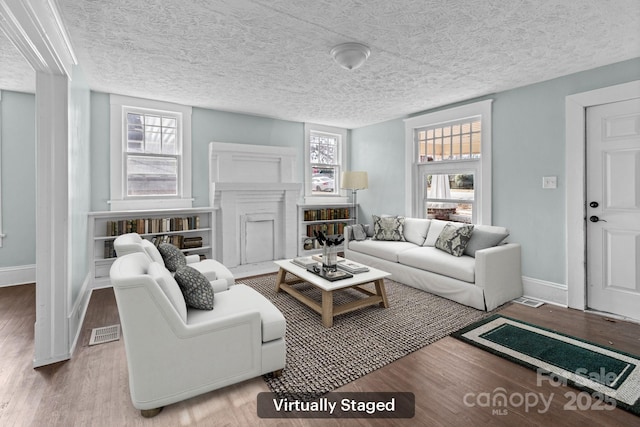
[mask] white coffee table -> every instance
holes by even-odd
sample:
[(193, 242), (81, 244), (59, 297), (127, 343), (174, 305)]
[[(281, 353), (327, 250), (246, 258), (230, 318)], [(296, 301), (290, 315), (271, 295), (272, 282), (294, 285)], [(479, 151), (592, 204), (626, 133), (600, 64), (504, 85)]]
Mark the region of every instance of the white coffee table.
[[(334, 316), (369, 306), (378, 305), (385, 308), (389, 306), (384, 285), (384, 278), (392, 275), (387, 272), (369, 267), (369, 271), (357, 274), (350, 278), (334, 281), (329, 281), (293, 263), (291, 259), (275, 261), (279, 268), (276, 283), (276, 292), (284, 291), (305, 305), (322, 315), (322, 322), (324, 327), (328, 328), (332, 326)], [(333, 292), (347, 288), (352, 288), (366, 295), (366, 297), (349, 303), (335, 306), (333, 302)], [(295, 289), (294, 285), (303, 282), (311, 283), (322, 291), (322, 299), (320, 303)], [(373, 283), (375, 287), (375, 292), (360, 286), (369, 283)], [(287, 281), (287, 273), (294, 276)]]

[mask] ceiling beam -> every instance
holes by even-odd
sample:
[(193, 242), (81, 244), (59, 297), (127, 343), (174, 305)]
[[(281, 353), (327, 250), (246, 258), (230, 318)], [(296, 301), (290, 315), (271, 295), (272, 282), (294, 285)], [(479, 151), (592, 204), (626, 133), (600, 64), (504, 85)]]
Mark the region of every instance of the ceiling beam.
[(72, 67), (78, 63), (66, 30), (62, 22), (55, 0), (0, 0), (0, 27), (33, 68), (37, 71), (51, 74), (72, 76)]

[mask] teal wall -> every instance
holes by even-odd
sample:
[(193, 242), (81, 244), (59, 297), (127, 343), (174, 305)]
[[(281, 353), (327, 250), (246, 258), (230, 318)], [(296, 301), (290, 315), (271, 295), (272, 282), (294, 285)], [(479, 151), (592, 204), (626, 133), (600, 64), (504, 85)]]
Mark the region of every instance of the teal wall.
[[(640, 58), (635, 59), (484, 97), (493, 99), (492, 171), (493, 189), (493, 224), (509, 227), (511, 231), (510, 241), (522, 243), (523, 276), (565, 285), (566, 242), (565, 233), (566, 174), (565, 167), (565, 96), (640, 79)], [(371, 188), (358, 192), (358, 200), (365, 215), (361, 220), (366, 221), (373, 213), (405, 214), (404, 185), (406, 166), (404, 159), (404, 122), (399, 119), (353, 130), (351, 143), (352, 169), (368, 170)], [(554, 190), (542, 190), (542, 176), (553, 175), (558, 176), (558, 188)], [(438, 109), (462, 105), (458, 103)], [(424, 114), (433, 110), (414, 114)]]
[[(300, 160), (304, 152), (304, 125), (301, 123), (227, 112), (198, 108), (192, 109), (192, 194), (195, 207), (209, 206), (208, 159), (209, 142), (237, 143), (289, 147), (297, 148)], [(94, 211), (109, 211), (110, 184), (109, 167), (110, 156), (109, 143), (110, 102), (108, 94), (91, 92), (91, 132), (92, 154), (91, 162), (92, 192), (91, 206)], [(299, 181), (303, 180), (303, 167), (299, 167)]]
[(91, 92), (90, 99), (91, 121), (90, 129), (91, 153), (90, 168), (91, 190), (91, 211), (105, 211), (109, 210), (108, 201), (110, 197), (110, 109), (109, 94)]
[[(193, 108), (192, 117), (192, 170), (193, 174), (192, 191), (194, 199), (194, 207), (209, 206), (209, 189), (208, 178), (209, 174), (208, 151), (210, 142), (218, 142), (290, 147), (298, 149), (298, 159), (303, 159), (304, 151), (304, 123), (293, 122), (254, 116), (197, 108)], [(304, 167), (299, 160), (298, 164), (299, 174), (299, 181), (303, 182)]]
[[(510, 240), (523, 245), (523, 274), (528, 277), (563, 284), (565, 279), (565, 166), (564, 103), (567, 95), (640, 79), (640, 58), (484, 97), (493, 98), (493, 223), (511, 229)], [(7, 235), (4, 248), (0, 248), (0, 268), (34, 264), (35, 257), (35, 100), (33, 95), (2, 91), (2, 185), (4, 230)], [(351, 130), (349, 143), (350, 169), (369, 171), (370, 189), (357, 192), (361, 218), (364, 222), (373, 213), (404, 214), (405, 204), (404, 182), (406, 169), (404, 149), (404, 123), (402, 118)], [(204, 109), (194, 107), (192, 116), (193, 188), (194, 206), (208, 206), (208, 145), (210, 141), (297, 147), (301, 160), (303, 156), (304, 126), (300, 123)], [(90, 99), (90, 206), (92, 211), (109, 210), (109, 94), (91, 92)], [(558, 190), (542, 190), (541, 182), (544, 175), (558, 175)], [(298, 177), (303, 178), (303, 168), (300, 164)]]
[(35, 95), (8, 91), (2, 91), (0, 110), (0, 149), (2, 150), (0, 171), (1, 175), (2, 217), (3, 231), (7, 235), (0, 250), (0, 268), (33, 265), (35, 264), (35, 215), (36, 211), (35, 162)]
[(368, 171), (369, 189), (357, 191), (357, 200), (360, 207), (358, 213), (358, 221), (364, 223), (371, 223), (371, 214), (405, 215), (405, 150), (404, 121), (400, 119), (352, 130), (349, 155), (351, 171)]

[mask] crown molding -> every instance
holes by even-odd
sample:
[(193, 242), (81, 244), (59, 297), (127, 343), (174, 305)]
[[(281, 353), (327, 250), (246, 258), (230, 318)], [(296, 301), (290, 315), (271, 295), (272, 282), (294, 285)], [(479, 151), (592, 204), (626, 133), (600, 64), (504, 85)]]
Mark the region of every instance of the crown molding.
[(52, 74), (72, 76), (72, 67), (78, 63), (66, 30), (62, 22), (55, 0), (0, 0), (0, 27), (11, 41), (36, 71)]

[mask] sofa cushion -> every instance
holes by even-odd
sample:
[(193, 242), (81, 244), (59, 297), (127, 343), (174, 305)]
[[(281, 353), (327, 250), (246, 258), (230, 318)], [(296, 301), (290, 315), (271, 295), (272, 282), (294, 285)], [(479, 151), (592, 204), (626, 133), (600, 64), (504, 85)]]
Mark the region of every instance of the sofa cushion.
[(218, 262), (214, 260), (209, 259), (205, 259), (195, 263), (189, 264), (187, 265), (195, 269), (201, 273), (210, 281), (216, 280), (218, 276), (217, 273), (219, 271), (221, 272), (227, 268)]
[(362, 241), (349, 241), (349, 250), (362, 253), (375, 257), (384, 259), (393, 262), (398, 262), (398, 254), (406, 250), (411, 249), (416, 247), (416, 245), (410, 242), (390, 241), (384, 241), (369, 239)]
[(145, 251), (152, 261), (157, 262), (164, 266), (164, 261), (157, 247), (150, 241), (142, 238), (141, 244)]
[(434, 246), (439, 249), (457, 257), (462, 256), (472, 234), (474, 227), (473, 225), (466, 225), (457, 227), (450, 223), (447, 223), (436, 241)]
[(419, 246), (422, 246), (426, 238), (431, 221), (432, 220), (427, 219), (417, 218), (405, 218), (404, 229), (404, 237), (406, 241), (413, 243)]
[(465, 255), (457, 257), (451, 255), (434, 247), (414, 247), (413, 249), (407, 250), (399, 254), (399, 262), (405, 265), (447, 276), (470, 283), (475, 283), (475, 258)]
[(173, 272), (178, 271), (182, 267), (186, 266), (187, 264), (185, 255), (175, 246), (169, 243), (162, 243), (157, 247), (164, 261), (165, 267), (169, 270)]
[[(422, 246), (428, 246), (433, 247), (440, 234), (448, 222), (436, 219), (432, 219), (428, 231), (427, 236)], [(461, 222), (460, 225), (464, 225)]]
[(212, 286), (204, 275), (191, 267), (185, 266), (176, 271), (174, 278), (178, 284), (183, 294), (186, 304), (191, 307), (204, 310), (212, 310), (214, 306), (214, 292)]
[(216, 294), (216, 310), (208, 311), (188, 309), (188, 324), (192, 325), (210, 320), (216, 318), (221, 318), (238, 313), (242, 311), (256, 311), (260, 313), (262, 330), (262, 342), (267, 342), (277, 339), (284, 338), (286, 330), (286, 320), (280, 311), (268, 300), (263, 295), (251, 288), (243, 284), (237, 284), (224, 291)]
[(374, 234), (373, 238), (376, 240), (389, 241), (404, 241), (404, 226), (405, 218), (401, 216), (383, 216), (373, 215)]
[(174, 278), (168, 270), (162, 265), (156, 262), (152, 262), (149, 266), (147, 273), (155, 280), (185, 323), (187, 319), (187, 313), (186, 302), (179, 286)]
[(510, 233), (502, 227), (499, 227), (476, 225), (470, 239), (464, 252), (467, 255), (474, 257), (477, 250), (485, 249), (491, 247), (496, 246), (502, 242)]
[(353, 225), (352, 230), (354, 240), (359, 241), (365, 240), (367, 238), (367, 234), (366, 229), (364, 224), (357, 224)]

